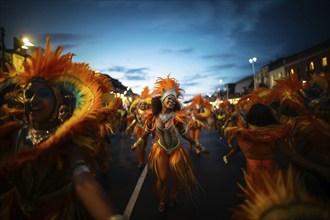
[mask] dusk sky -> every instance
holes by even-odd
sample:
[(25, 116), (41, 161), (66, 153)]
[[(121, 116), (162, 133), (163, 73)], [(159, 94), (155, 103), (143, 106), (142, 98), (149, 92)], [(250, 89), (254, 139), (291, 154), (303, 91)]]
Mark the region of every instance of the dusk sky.
[[(92, 68), (119, 80), (126, 86), (130, 86), (134, 93), (139, 94), (144, 86), (152, 87), (157, 77), (166, 77), (169, 73), (181, 83), (181, 87), (185, 90), (184, 96), (186, 101), (197, 93), (203, 94), (212, 93), (219, 88), (223, 89), (226, 83), (234, 83), (243, 78), (252, 75), (252, 65), (248, 62), (249, 58), (258, 57), (255, 66), (257, 72), (262, 66), (281, 57), (288, 56), (322, 42), (330, 38), (330, 1), (324, 0), (274, 0), (191, 1), (187, 0), (179, 1), (120, 1), (77, 0), (59, 1), (30, 1), (0, 0), (0, 26), (4, 27), (6, 32), (5, 41), (6, 48), (13, 48), (13, 38), (22, 35), (28, 36), (31, 42), (38, 46), (45, 47), (45, 40), (48, 35), (54, 48), (59, 45), (65, 46), (64, 53), (71, 52), (75, 53), (74, 61), (89, 63)], [(218, 82), (222, 78), (222, 85)]]

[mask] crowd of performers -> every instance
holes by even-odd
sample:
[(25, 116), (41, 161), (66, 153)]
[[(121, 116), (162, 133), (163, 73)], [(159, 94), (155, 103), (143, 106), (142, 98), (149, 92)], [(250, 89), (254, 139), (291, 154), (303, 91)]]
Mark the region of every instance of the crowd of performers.
[[(235, 106), (226, 99), (215, 107), (200, 94), (196, 94), (189, 105), (182, 107), (183, 90), (177, 80), (169, 75), (156, 79), (153, 88), (145, 87), (138, 98), (127, 104), (120, 97), (116, 97), (109, 78), (92, 70), (87, 63), (76, 63), (72, 61), (73, 53), (62, 54), (63, 47), (58, 47), (54, 52), (48, 38), (45, 51), (40, 50), (28, 57), (25, 63), (23, 71), (17, 71), (14, 67), (7, 65), (8, 72), (0, 72), (0, 219), (123, 219), (111, 202), (111, 197), (104, 190), (95, 178), (97, 171), (106, 172), (109, 168), (109, 151), (111, 136), (116, 135), (133, 138), (134, 144), (129, 149), (136, 152), (137, 167), (141, 169), (145, 163), (155, 177), (155, 187), (159, 197), (158, 211), (162, 213), (168, 208), (176, 206), (178, 194), (184, 193), (195, 200), (201, 188), (195, 176), (188, 152), (192, 150), (198, 155), (202, 156), (211, 153), (200, 141), (200, 131), (214, 132), (231, 150), (220, 158), (226, 165), (237, 152), (242, 152), (246, 163), (244, 169), (245, 185), (241, 187), (246, 199), (232, 213), (232, 219), (293, 219), (301, 217), (313, 219), (330, 219), (329, 207), (330, 159), (329, 75), (322, 73), (316, 74), (306, 83), (300, 82), (294, 75), (278, 80), (274, 88), (259, 88), (240, 98)], [(278, 166), (276, 160), (276, 152), (281, 153), (291, 164), (284, 169)], [(312, 181), (319, 183), (323, 195), (308, 187)], [(150, 149), (146, 150), (150, 134), (153, 138)], [(173, 184), (167, 184), (170, 177)]]

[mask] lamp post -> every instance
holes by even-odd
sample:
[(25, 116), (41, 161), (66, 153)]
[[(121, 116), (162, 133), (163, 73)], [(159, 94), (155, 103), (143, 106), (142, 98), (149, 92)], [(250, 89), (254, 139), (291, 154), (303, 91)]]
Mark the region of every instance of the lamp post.
[(221, 85), (223, 81), (221, 78), (219, 81), (220, 86), (219, 87), (219, 98), (221, 101)]
[(255, 71), (254, 64), (257, 60), (257, 58), (256, 57), (252, 57), (254, 58), (249, 59), (249, 61), (252, 65), (253, 73), (254, 85), (254, 89), (256, 89), (256, 82)]

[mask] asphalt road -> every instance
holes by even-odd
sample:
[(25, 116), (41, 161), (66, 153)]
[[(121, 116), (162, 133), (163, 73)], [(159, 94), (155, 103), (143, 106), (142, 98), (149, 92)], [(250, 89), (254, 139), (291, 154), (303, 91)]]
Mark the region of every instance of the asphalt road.
[[(188, 149), (188, 142), (182, 141), (185, 145), (192, 162), (193, 169), (198, 180), (203, 189), (198, 196), (198, 203), (195, 203), (182, 195), (178, 197), (178, 202), (176, 207), (166, 209), (165, 213), (160, 213), (157, 211), (159, 200), (154, 187), (154, 179), (153, 175), (147, 172), (147, 169), (137, 169), (137, 163), (136, 152), (131, 152), (130, 147), (134, 142), (129, 135), (117, 136), (113, 136), (111, 140), (112, 144), (110, 150), (110, 168), (108, 172), (104, 174), (98, 173), (97, 177), (101, 184), (107, 192), (112, 202), (119, 213), (124, 214), (132, 220), (153, 220), (172, 219), (176, 220), (193, 219), (230, 219), (230, 210), (240, 204), (242, 201), (241, 191), (237, 184), (239, 183), (243, 184), (243, 175), (242, 170), (245, 162), (242, 154), (237, 154), (231, 158), (228, 164), (224, 164), (221, 157), (229, 151), (229, 147), (222, 141), (219, 138), (215, 132), (202, 131), (200, 141), (211, 153), (197, 156), (194, 151)], [(146, 149), (148, 155), (153, 140), (150, 136), (149, 144)]]

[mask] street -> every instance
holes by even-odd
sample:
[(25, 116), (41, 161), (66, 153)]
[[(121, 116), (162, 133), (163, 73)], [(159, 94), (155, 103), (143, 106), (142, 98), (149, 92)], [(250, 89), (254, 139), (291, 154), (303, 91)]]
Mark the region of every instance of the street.
[[(130, 146), (135, 142), (126, 133), (122, 136), (113, 136), (110, 151), (110, 168), (108, 172), (104, 174), (98, 173), (97, 177), (101, 184), (107, 192), (116, 209), (122, 214), (132, 220), (172, 219), (230, 219), (230, 209), (234, 208), (242, 201), (241, 190), (236, 183), (243, 183), (243, 176), (242, 169), (244, 165), (244, 158), (240, 152), (229, 159), (229, 163), (225, 165), (221, 158), (229, 151), (229, 147), (224, 144), (215, 132), (202, 131), (200, 141), (211, 153), (197, 156), (194, 151), (188, 149), (188, 143), (182, 140), (191, 159), (194, 172), (203, 190), (199, 193), (197, 205), (183, 195), (179, 195), (176, 207), (172, 208), (167, 207), (165, 213), (159, 213), (157, 209), (158, 208), (159, 200), (154, 187), (154, 176), (148, 173), (146, 167), (139, 169), (137, 167), (137, 161), (136, 152), (130, 152)], [(153, 139), (150, 137), (146, 152), (148, 155)]]

